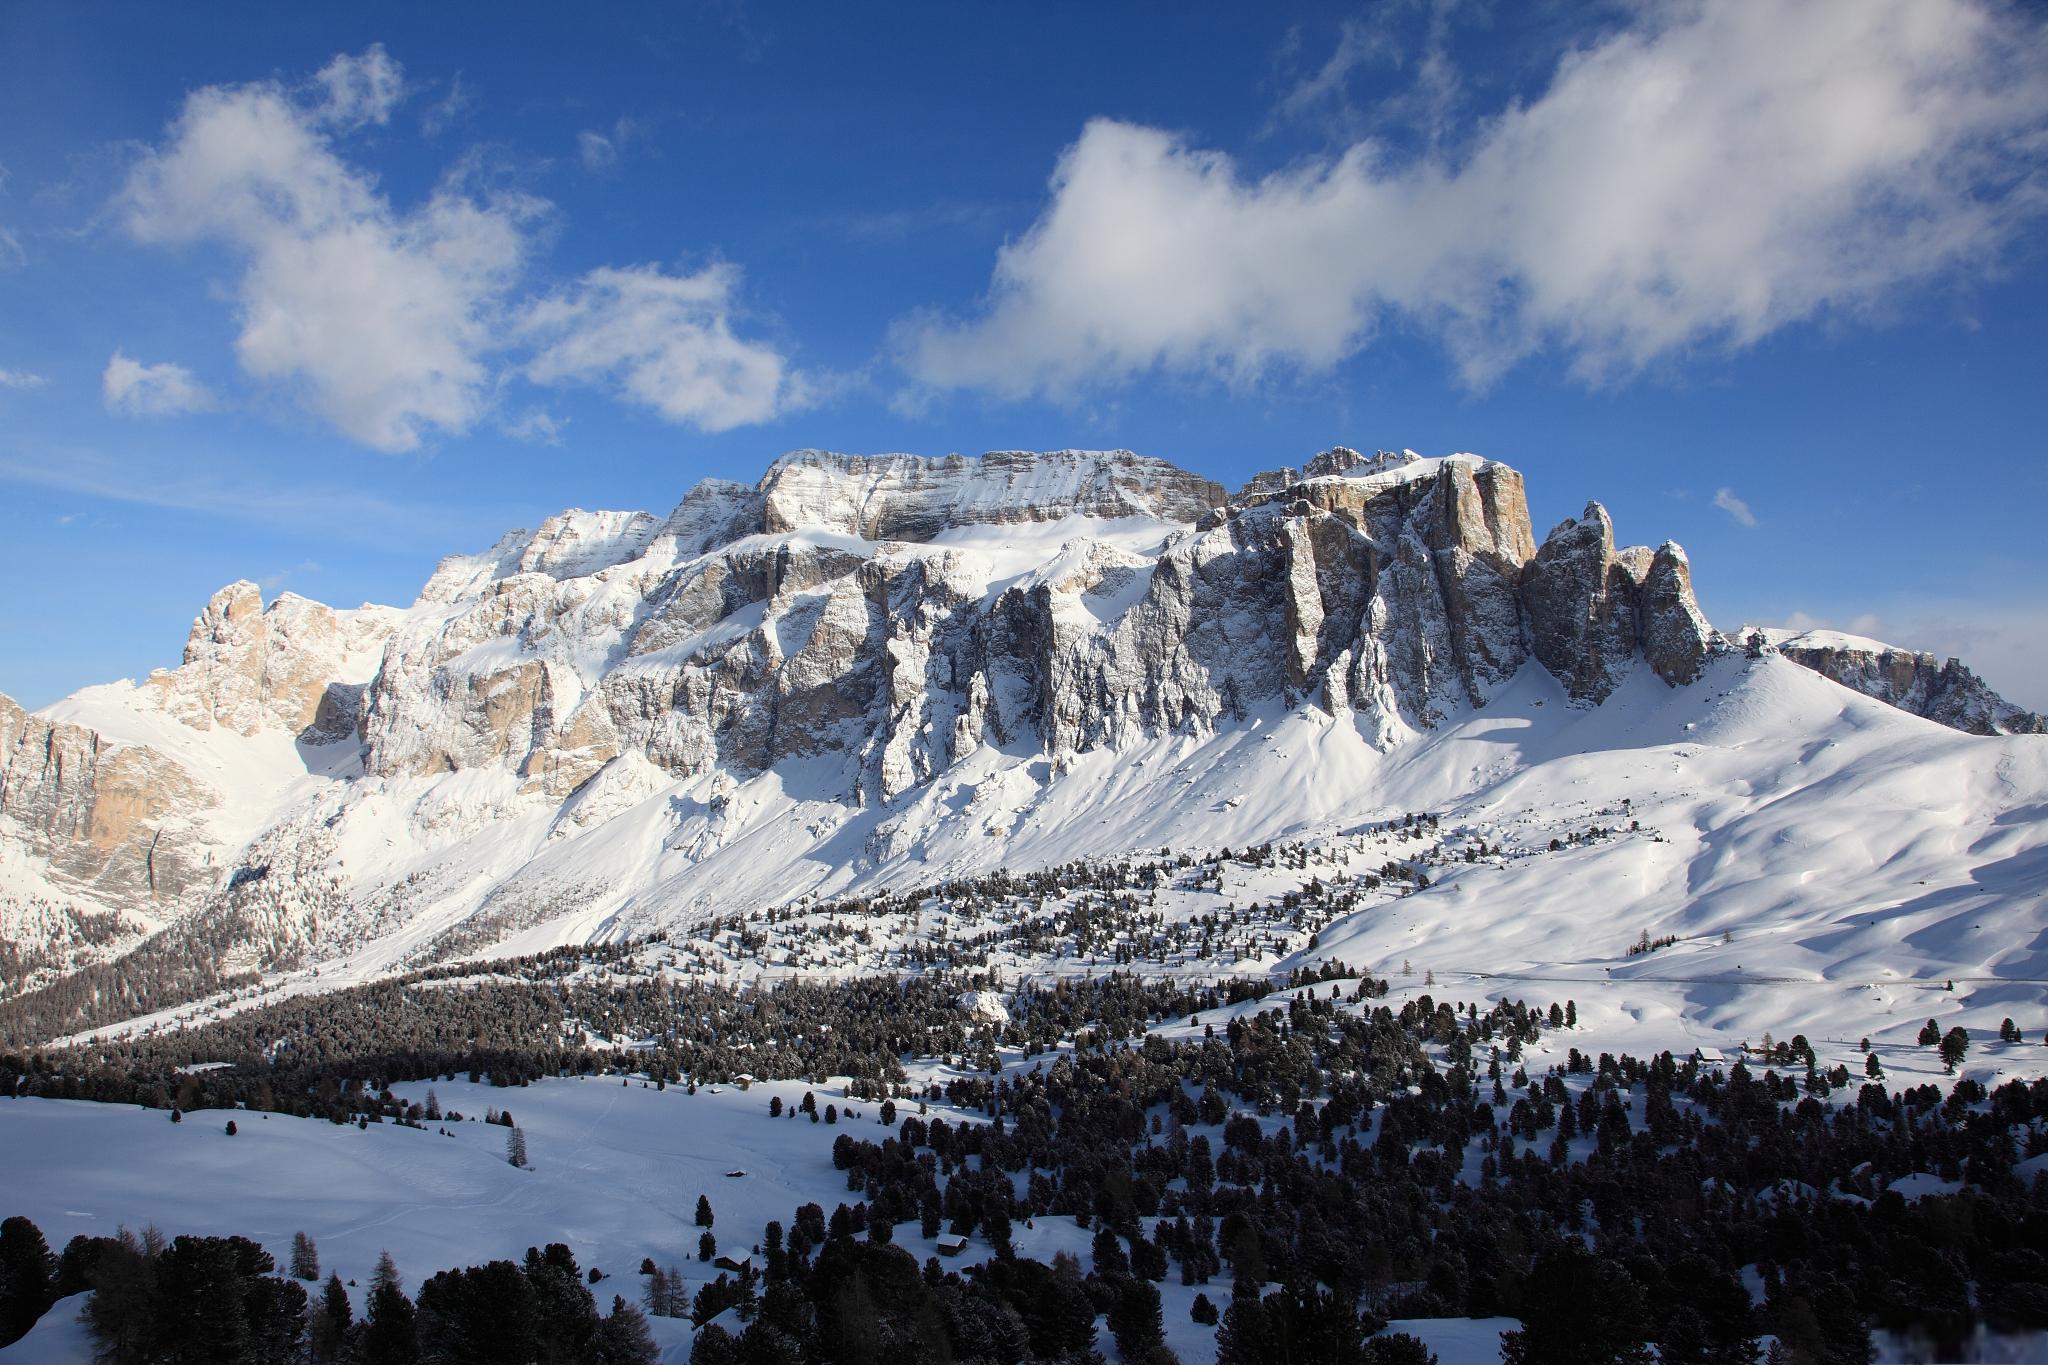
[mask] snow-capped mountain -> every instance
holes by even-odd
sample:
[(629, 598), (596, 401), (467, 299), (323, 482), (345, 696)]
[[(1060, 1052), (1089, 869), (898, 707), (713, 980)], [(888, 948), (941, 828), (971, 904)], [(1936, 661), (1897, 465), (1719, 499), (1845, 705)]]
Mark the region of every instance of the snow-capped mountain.
[[(126, 981), (166, 974), (196, 991), (235, 973), (323, 966), (326, 981), (446, 958), (671, 928), (800, 898), (1131, 852), (1333, 833), (1392, 810), (1452, 810), (1534, 828), (1627, 796), (1644, 825), (1665, 805), (1692, 857), (1719, 863), (1765, 804), (1795, 794), (1849, 820), (1858, 764), (2001, 774), (1956, 809), (1952, 875), (1968, 876), (1970, 851), (2048, 795), (2048, 741), (1999, 737), (2042, 727), (1961, 669), (1864, 642), (1714, 632), (1698, 610), (1681, 548), (1619, 547), (1597, 502), (1535, 542), (1519, 473), (1475, 456), (1364, 455), (1341, 448), (1257, 478), (1236, 494), (1163, 462), (1123, 452), (996, 453), (976, 459), (792, 453), (754, 485), (704, 481), (669, 514), (570, 511), (439, 566), (412, 607), (337, 611), (288, 595), (265, 607), (249, 582), (224, 587), (196, 620), (179, 668), (79, 693), (32, 716), (0, 698), (0, 937), (14, 946), (13, 982), (31, 986), (129, 950)], [(1657, 896), (1691, 905), (1707, 869), (1681, 860), (1633, 883), (1615, 912), (1634, 921)], [(1731, 712), (1745, 718), (1703, 801), (1695, 755), (1722, 742)]]

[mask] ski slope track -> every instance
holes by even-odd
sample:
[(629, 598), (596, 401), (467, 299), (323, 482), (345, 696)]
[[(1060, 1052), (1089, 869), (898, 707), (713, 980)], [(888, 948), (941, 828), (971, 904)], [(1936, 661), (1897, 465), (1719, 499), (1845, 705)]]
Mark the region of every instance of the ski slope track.
[[(668, 515), (571, 511), (440, 566), (412, 607), (341, 611), (232, 584), (199, 617), (178, 669), (82, 692), (32, 715), (0, 699), (0, 932), (21, 963), (0, 987), (19, 1042), (165, 1024), (431, 964), (653, 934), (720, 956), (713, 924), (840, 897), (933, 888), (917, 914), (836, 957), (719, 957), (734, 976), (893, 970), (890, 953), (945, 911), (944, 883), (993, 871), (1289, 843), (1337, 880), (1398, 860), (1427, 881), (1377, 887), (1315, 933), (1275, 931), (1229, 959), (1161, 961), (1161, 971), (1281, 970), (1317, 959), (1459, 981), (1468, 993), (1577, 999), (1673, 1046), (1779, 1031), (1851, 1037), (1953, 1016), (1976, 1032), (2009, 1015), (2036, 1029), (2048, 994), (2048, 736), (1967, 672), (1873, 642), (1714, 629), (1699, 615), (1683, 550), (1619, 547), (1598, 503), (1536, 542), (1517, 473), (1493, 461), (1337, 450), (1235, 492), (1125, 451), (951, 457), (787, 455), (757, 485), (705, 482)], [(119, 981), (169, 942), (199, 944), (235, 976), (123, 1013)], [(1161, 895), (1168, 918), (1278, 902), (1310, 874), (1229, 864), (1230, 877)], [(1101, 962), (1067, 957), (1009, 963), (1017, 973), (1102, 970)], [(53, 1003), (74, 979), (103, 999), (88, 1019)], [(1386, 833), (1411, 811), (1436, 817), (1426, 843)]]

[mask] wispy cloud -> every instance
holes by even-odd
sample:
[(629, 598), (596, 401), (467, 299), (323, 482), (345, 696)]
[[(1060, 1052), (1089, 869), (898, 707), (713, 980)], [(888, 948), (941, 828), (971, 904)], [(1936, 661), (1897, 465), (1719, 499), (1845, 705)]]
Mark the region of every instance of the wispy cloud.
[(1713, 505), (1725, 512), (1740, 525), (1747, 528), (1755, 528), (1759, 523), (1750, 506), (1730, 488), (1725, 486), (1718, 489), (1713, 498)]
[[(292, 527), (315, 539), (388, 548), (445, 547), (450, 531), (447, 507), (400, 503), (342, 485), (277, 486), (252, 479), (177, 470), (154, 464), (111, 458), (88, 448), (67, 447), (55, 450), (0, 449), (0, 482), (47, 489), (94, 499), (247, 522), (271, 528)], [(510, 504), (466, 509), (479, 531), (518, 523), (525, 511)]]
[(208, 411), (217, 405), (213, 395), (184, 367), (170, 362), (144, 365), (116, 350), (102, 375), (102, 398), (107, 410), (131, 416), (164, 416)]
[(900, 243), (929, 233), (967, 229), (983, 230), (995, 227), (1007, 207), (994, 201), (942, 201), (918, 207), (831, 215), (819, 220), (822, 226), (857, 241), (880, 244)]
[(436, 138), (476, 108), (479, 100), (460, 72), (451, 80), (447, 93), (439, 100), (427, 106), (421, 114), (420, 125), (422, 133), (429, 138)]
[[(2048, 105), (2038, 20), (1987, 0), (1764, 0), (1728, 6), (1649, 0), (1624, 25), (1565, 55), (1538, 94), (1501, 112), (1452, 153), (1424, 134), (1404, 159), (1374, 137), (1254, 180), (1229, 156), (1166, 131), (1111, 119), (1091, 121), (1058, 161), (1040, 218), (999, 252), (987, 297), (968, 317), (911, 316), (894, 333), (901, 364), (931, 388), (1065, 396), (1163, 370), (1245, 384), (1278, 369), (1322, 371), (1362, 349), (1390, 317), (1433, 331), (1475, 388), (1539, 349), (1557, 348), (1583, 383), (1608, 383), (1697, 348), (1742, 348), (1789, 324), (1876, 304), (1903, 286), (1986, 260), (2048, 205), (2037, 170)], [(1297, 95), (1307, 109), (1369, 55), (1369, 38), (1353, 35)], [(1456, 92), (1455, 71), (1422, 71), (1417, 121)]]
[(0, 368), (0, 389), (5, 389), (21, 391), (44, 387), (48, 382), (46, 376), (28, 371)]
[[(0, 269), (12, 269), (25, 263), (26, 255), (17, 236), (4, 222), (0, 222)], [(0, 163), (0, 191), (4, 191), (8, 177), (7, 167)]]
[(505, 423), (502, 428), (506, 435), (522, 441), (552, 446), (560, 446), (562, 433), (569, 423), (568, 418), (558, 418), (544, 409), (533, 407), (527, 409), (516, 418)]
[(586, 171), (596, 172), (608, 170), (615, 166), (629, 145), (641, 132), (641, 124), (629, 117), (621, 115), (608, 130), (588, 129), (580, 130), (577, 136), (578, 156)]

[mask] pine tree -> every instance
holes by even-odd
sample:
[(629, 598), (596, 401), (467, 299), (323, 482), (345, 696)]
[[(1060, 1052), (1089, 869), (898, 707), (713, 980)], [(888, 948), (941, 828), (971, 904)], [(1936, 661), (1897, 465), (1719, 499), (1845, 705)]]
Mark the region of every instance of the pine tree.
[(1264, 1308), (1259, 1299), (1257, 1283), (1241, 1277), (1235, 1284), (1230, 1303), (1224, 1311), (1217, 1335), (1217, 1365), (1263, 1365), (1269, 1358), (1269, 1331)]
[(700, 1194), (696, 1204), (694, 1221), (697, 1226), (708, 1228), (714, 1226), (714, 1215), (711, 1204), (706, 1195)]
[(507, 1133), (507, 1161), (513, 1166), (523, 1168), (528, 1165), (528, 1154), (523, 1129), (513, 1126)]
[(352, 1323), (353, 1311), (347, 1292), (337, 1275), (330, 1275), (310, 1324), (310, 1352), (313, 1365), (338, 1365), (345, 1357)]
[(290, 1258), (290, 1272), (295, 1278), (307, 1281), (316, 1281), (321, 1277), (317, 1249), (313, 1239), (303, 1231), (294, 1233)]
[(1164, 1346), (1162, 1313), (1159, 1293), (1151, 1283), (1140, 1279), (1127, 1279), (1118, 1283), (1108, 1314), (1108, 1322), (1122, 1358), (1129, 1362), (1146, 1361)]
[(619, 1296), (615, 1296), (610, 1315), (601, 1321), (592, 1341), (592, 1357), (596, 1365), (657, 1365), (659, 1354), (645, 1318), (638, 1309)]
[(711, 1231), (707, 1230), (700, 1236), (698, 1253), (700, 1262), (710, 1262), (716, 1256), (716, 1240), (714, 1235)]
[(415, 1306), (403, 1291), (396, 1267), (389, 1252), (380, 1253), (367, 1301), (366, 1317), (356, 1354), (359, 1365), (412, 1365), (419, 1360)]
[(0, 1223), (0, 1347), (23, 1337), (56, 1299), (55, 1284), (58, 1264), (38, 1226), (27, 1217), (13, 1216)]
[(1947, 1072), (1953, 1073), (1964, 1059), (1969, 1047), (1969, 1035), (1962, 1026), (1954, 1026), (1940, 1040), (1938, 1047), (1939, 1054)]

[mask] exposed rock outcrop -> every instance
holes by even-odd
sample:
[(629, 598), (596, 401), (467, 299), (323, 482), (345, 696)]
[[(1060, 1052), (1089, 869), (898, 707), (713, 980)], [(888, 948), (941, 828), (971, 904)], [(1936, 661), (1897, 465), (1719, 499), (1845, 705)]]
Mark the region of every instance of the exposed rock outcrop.
[[(1958, 660), (1892, 646), (1878, 641), (1827, 631), (1765, 630), (1766, 640), (1786, 657), (1856, 691), (1903, 710), (1965, 732), (1982, 735), (2048, 733), (2048, 720), (2007, 701)], [(1745, 627), (1740, 638), (1747, 639), (1753, 628)]]
[(398, 612), (377, 606), (342, 612), (294, 594), (283, 594), (265, 610), (256, 584), (243, 580), (219, 589), (193, 623), (179, 668), (153, 672), (144, 684), (167, 714), (195, 729), (224, 728), (246, 736), (277, 726), (293, 734), (313, 730), (309, 738), (331, 739), (354, 728), (353, 703), (358, 694), (342, 690), (329, 696), (330, 685), (350, 677), (359, 684), (372, 668), (384, 641), (397, 626)]
[(1615, 549), (1611, 521), (1600, 503), (1590, 502), (1580, 517), (1568, 519), (1552, 530), (1524, 573), (1523, 588), (1533, 653), (1576, 700), (1596, 703), (1610, 694), (1640, 656), (1669, 684), (1691, 683), (1717, 640), (1693, 598), (1689, 564), (1681, 547), (1669, 542), (1654, 552), (1643, 546)]
[(44, 861), (51, 881), (88, 893), (106, 904), (137, 906), (177, 899), (204, 884), (209, 876), (193, 837), (191, 817), (217, 804), (220, 798), (177, 763), (146, 747), (113, 743), (86, 727), (46, 721), (0, 694), (0, 819), (10, 840), (25, 854)]
[[(1639, 657), (1675, 685), (1693, 678), (1712, 643), (1678, 549), (1617, 551), (1598, 507), (1535, 549), (1520, 475), (1477, 457), (1366, 456), (1341, 448), (1258, 479), (1233, 500), (1210, 482), (1126, 452), (923, 459), (800, 452), (777, 462), (758, 485), (703, 484), (664, 522), (577, 511), (438, 570), (413, 618), (393, 637), (363, 712), (366, 769), (393, 776), (502, 764), (551, 797), (564, 797), (627, 752), (679, 777), (717, 767), (752, 773), (789, 760), (839, 755), (853, 765), (848, 797), (891, 800), (984, 744), (1034, 736), (1053, 755), (1229, 723), (1259, 706), (1311, 703), (1358, 717), (1385, 742), (1486, 698), (1536, 651), (1576, 699), (1599, 701)], [(1057, 521), (1082, 517), (1083, 537), (1019, 558), (999, 546), (955, 550), (947, 533)], [(536, 559), (537, 549), (574, 542), (589, 573), (564, 577)]]

